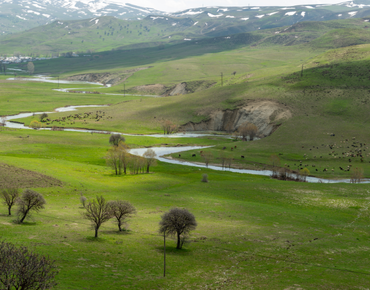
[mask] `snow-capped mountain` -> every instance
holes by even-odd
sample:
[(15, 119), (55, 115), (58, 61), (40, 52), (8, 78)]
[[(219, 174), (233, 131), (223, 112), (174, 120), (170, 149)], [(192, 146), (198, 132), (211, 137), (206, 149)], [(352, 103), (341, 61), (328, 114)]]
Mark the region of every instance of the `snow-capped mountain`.
[(22, 31), (38, 26), (51, 23), (56, 20), (69, 20), (90, 19), (95, 17), (110, 16), (125, 20), (140, 20), (150, 16), (156, 16), (152, 19), (159, 21), (165, 16), (184, 18), (189, 18), (196, 21), (218, 20), (220, 26), (221, 22), (227, 22), (229, 27), (232, 21), (238, 27), (243, 23), (250, 26), (250, 30), (270, 28), (287, 25), (291, 25), (303, 21), (321, 21), (337, 19), (358, 18), (370, 15), (370, 0), (364, 0), (350, 1), (332, 5), (301, 5), (285, 7), (259, 7), (255, 6), (235, 7), (204, 7), (192, 9), (188, 9), (178, 12), (168, 13), (150, 8), (138, 6), (116, 0), (0, 0), (0, 35), (4, 35)]
[(142, 19), (151, 14), (158, 15), (163, 15), (166, 13), (150, 8), (140, 7), (135, 5), (115, 0), (98, 0), (94, 1), (88, 0), (80, 0), (76, 1), (72, 0), (0, 0), (0, 34), (4, 35), (10, 33), (17, 32), (34, 27), (47, 24), (57, 20), (61, 20), (84, 19), (103, 16), (113, 16), (121, 19), (132, 20), (137, 20)]

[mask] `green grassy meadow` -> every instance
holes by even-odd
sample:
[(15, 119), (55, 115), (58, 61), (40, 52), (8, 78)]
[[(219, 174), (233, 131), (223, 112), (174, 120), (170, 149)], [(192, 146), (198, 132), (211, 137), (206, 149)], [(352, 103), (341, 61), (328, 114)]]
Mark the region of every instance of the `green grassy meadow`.
[[(64, 186), (53, 188), (33, 188), (44, 195), (47, 202), (46, 208), (23, 225), (13, 224), (14, 216), (8, 218), (6, 208), (2, 207), (0, 222), (2, 238), (19, 245), (25, 245), (56, 260), (59, 270), (57, 289), (103, 289), (108, 282), (112, 289), (199, 289), (212, 287), (224, 289), (277, 289), (302, 286), (306, 289), (346, 289), (367, 286), (369, 273), (366, 266), (368, 246), (368, 198), (367, 185), (338, 184), (334, 185), (284, 182), (258, 176), (237, 174), (160, 163), (153, 169), (151, 174), (116, 176), (105, 165), (104, 156), (109, 146), (106, 135), (60, 132), (30, 131), (30, 137), (19, 142), (19, 131), (1, 131), (1, 160), (8, 164), (46, 174), (62, 181)], [(110, 222), (103, 225), (98, 239), (93, 238), (93, 231), (86, 220), (82, 219), (79, 198), (81, 193), (89, 199), (101, 194), (108, 200), (119, 199), (129, 200), (138, 210), (137, 215), (129, 220), (127, 231), (119, 233), (116, 225)], [(195, 214), (198, 225), (183, 250), (176, 250), (174, 240), (167, 240), (167, 276), (163, 279), (163, 239), (157, 232), (161, 214), (174, 206), (186, 207)], [(127, 137), (127, 144), (143, 145), (157, 145), (158, 140), (149, 138)], [(178, 139), (166, 139), (167, 144), (178, 144), (190, 140)], [(209, 174), (210, 183), (200, 183), (203, 173)], [(195, 144), (207, 144), (207, 140), (197, 139), (189, 142)]]
[[(23, 245), (56, 261), (59, 271), (56, 289), (178, 289), (366, 289), (370, 288), (369, 275), (369, 184), (337, 184), (279, 181), (268, 177), (177, 165), (161, 162), (146, 174), (116, 176), (106, 164), (105, 156), (110, 147), (108, 134), (96, 134), (61, 131), (0, 129), (0, 163), (49, 176), (60, 181), (57, 186), (41, 187), (34, 183), (26, 184), (19, 173), (6, 180), (14, 185), (21, 184), (42, 193), (47, 202), (45, 209), (35, 214), (23, 224), (16, 224), (14, 215), (9, 217), (5, 206), (0, 206), (0, 237), (19, 246)], [(54, 76), (66, 77), (81, 73), (101, 73), (126, 74), (127, 70), (144, 66), (149, 68), (135, 72), (125, 81), (109, 88), (82, 84), (60, 84), (59, 88), (98, 91), (102, 94), (65, 93), (54, 90), (59, 84), (41, 83), (18, 79), (14, 81), (7, 80), (8, 76), (0, 75), (0, 116), (29, 112), (51, 111), (56, 108), (71, 105), (111, 105), (99, 108), (83, 108), (73, 112), (49, 114), (52, 120), (91, 111), (101, 114), (99, 120), (92, 118), (78, 120), (56, 121), (48, 126), (76, 127), (136, 134), (162, 133), (161, 120), (170, 119), (177, 125), (205, 120), (214, 110), (237, 109), (252, 100), (270, 100), (286, 106), (294, 117), (282, 122), (271, 136), (250, 143), (216, 136), (192, 138), (167, 138), (140, 136), (126, 136), (126, 144), (131, 148), (196, 145), (214, 146), (203, 150), (212, 152), (214, 158), (211, 164), (219, 164), (221, 154), (228, 154), (234, 168), (269, 169), (271, 154), (279, 155), (282, 167), (298, 170), (302, 167), (309, 169), (310, 175), (325, 179), (351, 178), (351, 171), (339, 170), (348, 166), (363, 168), (365, 178), (370, 178), (369, 91), (369, 44), (325, 50), (326, 42), (313, 49), (309, 44), (286, 46), (274, 44), (257, 47), (247, 46), (227, 49), (188, 45), (161, 49), (148, 48), (122, 52), (102, 52), (101, 57), (55, 60), (35, 62), (36, 73), (48, 73)], [(107, 200), (128, 199), (137, 209), (137, 214), (128, 220), (125, 231), (119, 233), (117, 225), (110, 221), (102, 225), (97, 240), (89, 222), (82, 218), (81, 193), (90, 200), (102, 194)], [(163, 237), (158, 234), (161, 215), (172, 207), (185, 207), (194, 214), (198, 224), (182, 250), (177, 250), (174, 238), (167, 239), (167, 273), (163, 278)], [(122, 96), (124, 87), (129, 90), (141, 85), (158, 84), (169, 86), (183, 82), (194, 84), (203, 80), (215, 82), (212, 87), (190, 94), (158, 98), (142, 96)], [(181, 153), (181, 160), (203, 162), (199, 149)], [(348, 157), (361, 147), (363, 157)], [(39, 116), (19, 120), (27, 125)], [(203, 174), (208, 174), (209, 183), (200, 182)], [(172, 158), (180, 159), (179, 154), (172, 154)], [(221, 71), (224, 76), (222, 86), (220, 79)]]

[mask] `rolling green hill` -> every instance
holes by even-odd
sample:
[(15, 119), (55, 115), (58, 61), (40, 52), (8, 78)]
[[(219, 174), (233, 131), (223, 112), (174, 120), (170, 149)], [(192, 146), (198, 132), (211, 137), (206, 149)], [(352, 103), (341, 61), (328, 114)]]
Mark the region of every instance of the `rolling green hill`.
[[(126, 21), (111, 17), (102, 17), (86, 20), (64, 21), (56, 21), (50, 24), (32, 29), (28, 31), (3, 37), (0, 45), (0, 49), (3, 54), (12, 54), (16, 51), (27, 55), (56, 55), (72, 51), (82, 54), (113, 50), (124, 50), (153, 47), (162, 49), (166, 46), (180, 43), (195, 42), (201, 45), (205, 45), (209, 42), (217, 44), (221, 42), (226, 43), (229, 38), (240, 39), (240, 34), (249, 32), (245, 35), (253, 35), (256, 45), (292, 45), (316, 41), (311, 44), (313, 48), (329, 48), (368, 43), (368, 18), (356, 18), (344, 20), (338, 20), (315, 22), (301, 22), (288, 26), (255, 31), (259, 28), (249, 23), (237, 24), (229, 19), (215, 19), (207, 20), (203, 18), (198, 19), (188, 18), (160, 17), (149, 16), (141, 21)], [(288, 23), (281, 23), (275, 27), (288, 24)], [(241, 44), (253, 44), (245, 42)]]

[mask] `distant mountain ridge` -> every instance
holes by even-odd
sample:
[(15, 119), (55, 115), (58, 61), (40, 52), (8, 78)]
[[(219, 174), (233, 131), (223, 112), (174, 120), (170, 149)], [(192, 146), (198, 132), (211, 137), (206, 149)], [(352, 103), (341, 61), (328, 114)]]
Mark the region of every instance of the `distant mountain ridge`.
[(321, 21), (337, 19), (357, 18), (370, 15), (370, 0), (360, 0), (344, 2), (332, 5), (302, 5), (283, 7), (272, 6), (258, 7), (251, 6), (239, 7), (219, 7), (221, 6), (195, 8), (171, 13), (127, 3), (123, 3), (117, 0), (65, 0), (0, 0), (0, 36), (23, 31), (35, 27), (51, 23), (56, 20), (67, 20), (90, 19), (95, 17), (110, 16), (125, 20), (141, 20), (149, 16), (153, 16), (153, 20), (160, 19), (165, 16), (187, 18), (206, 21), (222, 20), (223, 22), (232, 23), (236, 26), (242, 25), (246, 26), (250, 25), (252, 29), (241, 29), (244, 31), (270, 28), (293, 24), (303, 21)]
[(285, 7), (255, 7), (251, 6), (239, 7), (219, 7), (221, 6), (195, 8), (171, 13), (127, 3), (123, 3), (117, 0), (65, 0), (0, 0), (0, 35), (4, 35), (23, 31), (35, 27), (51, 23), (56, 20), (67, 20), (90, 19), (95, 17), (110, 16), (125, 20), (140, 20), (146, 17), (151, 16), (160, 18), (162, 16), (189, 18), (196, 20), (220, 20), (234, 23), (236, 26), (243, 25), (249, 25), (254, 26), (252, 30), (270, 28), (293, 24), (303, 21), (321, 21), (337, 19), (357, 18), (370, 15), (370, 0), (360, 0), (344, 2), (332, 5), (301, 5)]

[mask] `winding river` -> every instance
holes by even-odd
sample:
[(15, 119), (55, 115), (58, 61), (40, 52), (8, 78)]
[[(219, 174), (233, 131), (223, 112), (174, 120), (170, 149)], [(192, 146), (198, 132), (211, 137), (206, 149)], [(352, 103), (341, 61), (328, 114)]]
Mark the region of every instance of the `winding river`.
[[(181, 147), (152, 147), (151, 149), (155, 151), (158, 160), (164, 162), (174, 164), (204, 168), (221, 171), (227, 171), (246, 174), (260, 175), (265, 176), (272, 176), (272, 171), (266, 170), (253, 170), (229, 168), (225, 169), (219, 166), (209, 165), (208, 167), (204, 164), (195, 163), (184, 161), (175, 160), (165, 156), (170, 154), (210, 147), (213, 146), (185, 146)], [(94, 107), (104, 107), (108, 105), (87, 105), (83, 106), (68, 106), (54, 109), (54, 112), (44, 112), (24, 113), (20, 113), (16, 115), (6, 116), (5, 127), (17, 129), (33, 129), (24, 125), (25, 124), (10, 122), (13, 120), (24, 118), (39, 114), (45, 113), (49, 114), (53, 113), (62, 112), (74, 111), (79, 108)], [(173, 138), (215, 136), (215, 134), (203, 134), (187, 133), (185, 134), (181, 133), (169, 135), (158, 134), (146, 135), (127, 134), (116, 132), (102, 131), (83, 129), (79, 129), (65, 128), (64, 131), (91, 133), (98, 133), (111, 134), (116, 133), (128, 136), (135, 136), (158, 137)], [(317, 177), (307, 177), (305, 181), (313, 183), (350, 183), (349, 179), (334, 180), (315, 178)], [(27, 78), (26, 80), (60, 83), (77, 84), (75, 83), (85, 84), (89, 82), (73, 82), (62, 80), (55, 80), (42, 76), (38, 76), (38, 78), (33, 79)], [(147, 149), (148, 148), (139, 148), (137, 149), (132, 149), (130, 153), (136, 155), (142, 156)], [(362, 183), (370, 183), (369, 179), (362, 181)], [(42, 128), (39, 130), (51, 130), (51, 128)], [(91, 84), (102, 84), (96, 83), (88, 83)], [(15, 80), (11, 78), (7, 80)], [(69, 89), (63, 89), (66, 91)]]

